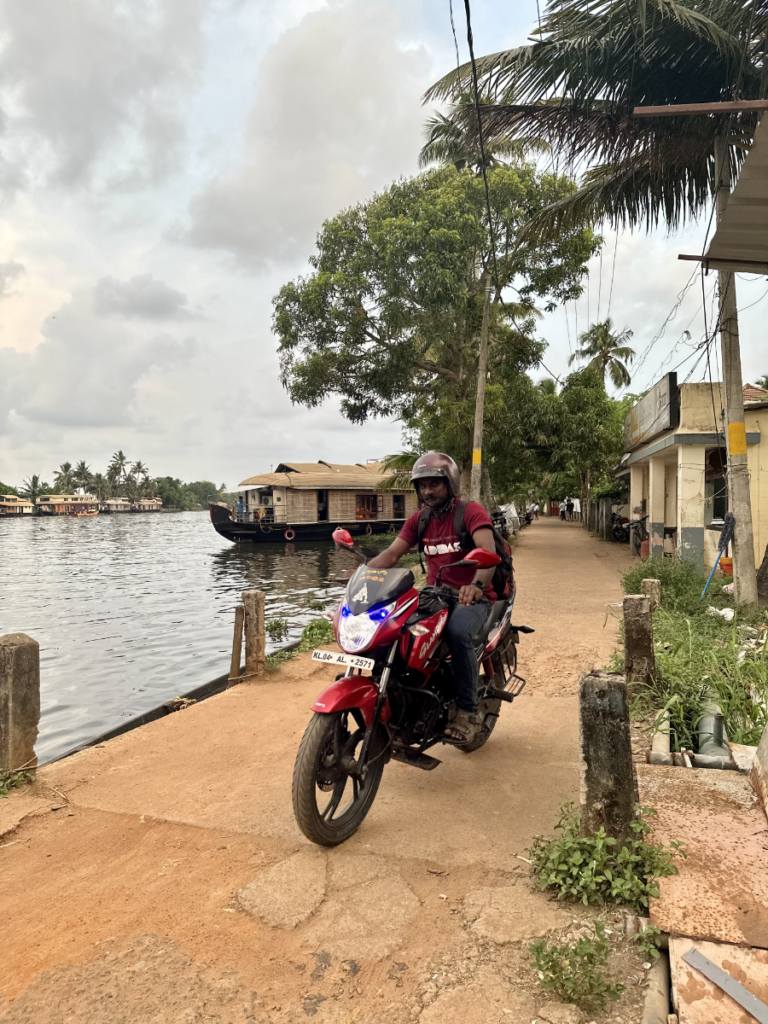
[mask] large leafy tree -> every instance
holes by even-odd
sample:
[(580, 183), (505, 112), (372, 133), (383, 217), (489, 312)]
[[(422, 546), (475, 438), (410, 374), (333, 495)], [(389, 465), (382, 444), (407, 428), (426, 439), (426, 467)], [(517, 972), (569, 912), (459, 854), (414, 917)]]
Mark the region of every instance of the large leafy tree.
[(34, 502), (41, 495), (51, 493), (51, 486), (46, 482), (42, 481), (39, 475), (34, 474), (24, 480), (19, 493), (28, 500)]
[(294, 402), (316, 407), (330, 395), (340, 395), (343, 414), (354, 423), (376, 416), (399, 416), (413, 429), (440, 427), (441, 446), (466, 466), (470, 453), (480, 327), (486, 274), (492, 279), (490, 377), (516, 378), (540, 360), (545, 345), (533, 337), (539, 309), (579, 295), (587, 260), (598, 248), (601, 240), (581, 225), (562, 233), (557, 240), (522, 242), (518, 230), (534, 213), (573, 191), (574, 184), (567, 178), (525, 166), (490, 168), (488, 177), (495, 255), (488, 223), (484, 182), (467, 170), (446, 168), (397, 182), (380, 195), (327, 221), (318, 237), (318, 252), (310, 259), (312, 274), (285, 285), (274, 300), (274, 329), (279, 338), (283, 384)]
[(88, 466), (84, 460), (80, 460), (76, 465), (72, 471), (72, 481), (75, 487), (83, 491), (83, 493), (87, 492), (92, 484), (93, 476)]
[(625, 387), (631, 383), (631, 377), (626, 363), (634, 361), (635, 351), (626, 343), (631, 339), (633, 332), (627, 328), (615, 333), (611, 318), (593, 325), (579, 336), (579, 346), (569, 359), (569, 366), (577, 360), (588, 360), (588, 367), (598, 372), (603, 380), (607, 374), (616, 388)]
[[(534, 42), (479, 58), (478, 69), (484, 92), (495, 98), (482, 107), (483, 128), (490, 145), (543, 137), (551, 142), (555, 158), (570, 166), (588, 167), (579, 189), (557, 201), (534, 221), (534, 230), (552, 230), (606, 217), (614, 226), (676, 226), (702, 212), (715, 189), (714, 139), (727, 136), (733, 169), (742, 161), (759, 114), (636, 118), (631, 114), (636, 105), (661, 105), (761, 97), (765, 90), (768, 7), (758, 0), (550, 0)], [(427, 99), (459, 98), (471, 84), (471, 66), (466, 65), (448, 74), (427, 92)], [(466, 110), (458, 107), (453, 117), (473, 126)], [(510, 89), (514, 89), (516, 102), (506, 101)]]
[(75, 486), (73, 474), (74, 472), (71, 462), (63, 462), (54, 474), (54, 487), (58, 493), (65, 494), (71, 493)]

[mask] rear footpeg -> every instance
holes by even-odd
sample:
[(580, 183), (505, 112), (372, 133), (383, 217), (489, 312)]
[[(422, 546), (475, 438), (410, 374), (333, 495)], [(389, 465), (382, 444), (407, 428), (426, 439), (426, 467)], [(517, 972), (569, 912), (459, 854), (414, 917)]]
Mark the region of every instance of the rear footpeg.
[(492, 699), (498, 699), (509, 703), (513, 702), (515, 694), (505, 690), (501, 690), (491, 687), (487, 687), (485, 693), (485, 697)]
[(440, 760), (423, 753), (406, 748), (395, 748), (392, 752), (391, 759), (398, 761), (429, 771), (437, 767), (441, 762)]

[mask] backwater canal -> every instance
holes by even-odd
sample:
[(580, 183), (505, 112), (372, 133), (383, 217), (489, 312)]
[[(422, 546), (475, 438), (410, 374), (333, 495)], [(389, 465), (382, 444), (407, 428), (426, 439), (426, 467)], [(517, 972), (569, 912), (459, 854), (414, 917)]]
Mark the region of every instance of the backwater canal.
[(91, 519), (64, 518), (12, 520), (0, 519), (0, 633), (25, 632), (40, 643), (42, 719), (36, 751), (41, 763), (229, 670), (235, 609), (243, 589), (263, 589), (266, 594), (267, 619), (286, 618), (290, 627), (282, 640), (268, 643), (268, 652), (298, 638), (304, 625), (323, 613), (309, 607), (310, 600), (324, 600), (328, 606), (343, 593), (344, 579), (357, 564), (350, 554), (336, 550), (332, 544), (232, 544), (215, 533), (207, 513), (101, 515)]

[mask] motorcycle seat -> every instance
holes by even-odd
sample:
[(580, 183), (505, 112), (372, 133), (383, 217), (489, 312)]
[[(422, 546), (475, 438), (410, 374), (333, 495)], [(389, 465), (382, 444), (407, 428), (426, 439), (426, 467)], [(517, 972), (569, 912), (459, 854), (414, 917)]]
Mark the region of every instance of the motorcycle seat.
[(507, 606), (507, 602), (503, 600), (495, 602), (484, 625), (473, 638), (473, 645), (478, 646), (484, 644), (491, 631), (501, 618)]

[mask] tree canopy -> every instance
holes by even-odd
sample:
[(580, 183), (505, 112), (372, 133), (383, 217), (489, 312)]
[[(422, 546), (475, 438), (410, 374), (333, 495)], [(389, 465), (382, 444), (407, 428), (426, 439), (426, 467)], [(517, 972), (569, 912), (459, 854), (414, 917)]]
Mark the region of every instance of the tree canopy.
[(384, 415), (401, 417), (409, 428), (441, 435), (443, 448), (464, 464), (469, 456), (476, 384), (478, 346), (486, 273), (493, 281), (490, 329), (491, 338), (486, 423), (493, 424), (493, 404), (504, 400), (500, 391), (540, 361), (545, 345), (534, 336), (539, 311), (580, 295), (587, 262), (602, 241), (583, 225), (563, 232), (557, 240), (521, 242), (517, 231), (536, 211), (570, 193), (576, 187), (568, 177), (543, 173), (528, 165), (489, 168), (488, 181), (496, 256), (491, 245), (483, 181), (468, 171), (445, 168), (398, 181), (371, 200), (342, 212), (322, 225), (309, 275), (285, 285), (275, 298), (273, 328), (279, 339), (283, 383), (293, 401), (314, 408), (332, 394), (340, 395), (342, 413), (354, 423)]

